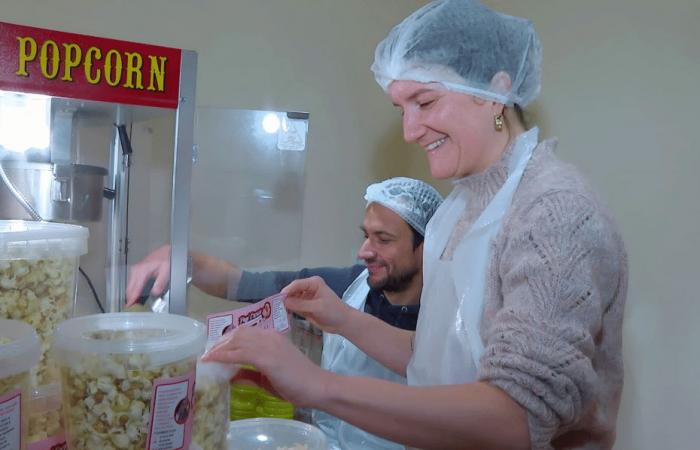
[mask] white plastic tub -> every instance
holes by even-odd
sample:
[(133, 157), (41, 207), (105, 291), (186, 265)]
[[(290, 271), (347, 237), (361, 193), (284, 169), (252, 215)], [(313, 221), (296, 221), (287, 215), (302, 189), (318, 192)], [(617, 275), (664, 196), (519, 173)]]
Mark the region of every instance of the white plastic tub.
[(68, 448), (75, 450), (108, 449), (112, 448), (136, 450), (151, 449), (172, 450), (189, 447), (192, 431), (196, 360), (204, 350), (206, 338), (206, 326), (192, 319), (178, 315), (145, 313), (112, 313), (80, 317), (65, 321), (57, 327), (54, 339), (54, 354), (61, 370), (64, 415)]
[(71, 317), (74, 307), (79, 257), (87, 252), (88, 229), (81, 226), (57, 223), (10, 220), (0, 220), (0, 318), (19, 320), (27, 323), (36, 329), (41, 342), (41, 357), (39, 363), (31, 374), (33, 386), (37, 386), (59, 382), (59, 375), (49, 356), (52, 334), (57, 324)]
[(27, 443), (27, 429), (28, 419), (27, 408), (31, 391), (29, 371), (38, 363), (40, 349), (38, 336), (29, 325), (17, 321), (0, 319), (0, 442), (8, 446), (4, 448), (25, 450)]

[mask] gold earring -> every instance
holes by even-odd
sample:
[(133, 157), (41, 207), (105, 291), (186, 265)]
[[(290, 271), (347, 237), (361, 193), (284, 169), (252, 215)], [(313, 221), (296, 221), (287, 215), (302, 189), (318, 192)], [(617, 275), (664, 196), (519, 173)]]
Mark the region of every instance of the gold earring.
[(503, 124), (504, 126), (503, 119), (503, 115), (504, 114), (500, 113), (494, 116), (494, 126), (495, 130), (499, 132), (503, 130)]

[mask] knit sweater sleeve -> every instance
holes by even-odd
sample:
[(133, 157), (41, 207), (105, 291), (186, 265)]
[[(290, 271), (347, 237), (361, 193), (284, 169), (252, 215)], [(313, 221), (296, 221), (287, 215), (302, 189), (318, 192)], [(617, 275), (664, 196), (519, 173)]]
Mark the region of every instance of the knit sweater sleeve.
[(620, 255), (615, 232), (607, 217), (594, 200), (575, 192), (555, 191), (541, 196), (516, 213), (503, 232), (505, 237), (494, 250), (493, 267), (487, 280), (487, 292), (500, 293), (502, 304), (484, 312), (482, 331), (485, 347), (481, 361), (479, 379), (493, 384), (506, 392), (527, 411), (532, 449), (550, 449), (552, 440), (564, 430), (571, 428), (594, 408), (599, 374), (594, 362), (603, 325), (603, 315), (614, 300), (620, 277)]

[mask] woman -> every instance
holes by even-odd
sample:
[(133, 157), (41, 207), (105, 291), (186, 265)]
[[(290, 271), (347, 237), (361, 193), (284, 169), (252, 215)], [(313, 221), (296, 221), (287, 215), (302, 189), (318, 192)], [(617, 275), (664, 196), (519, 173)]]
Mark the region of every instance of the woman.
[(537, 128), (527, 130), (518, 112), (538, 95), (540, 86), (540, 44), (530, 22), (497, 13), (473, 0), (449, 0), (432, 2), (402, 21), (377, 48), (372, 68), (377, 80), (403, 114), (404, 139), (424, 147), (433, 177), (455, 179), (454, 190), (437, 211), (426, 230), (421, 314), (415, 334), (396, 330), (346, 306), (318, 279), (298, 280), (285, 288), (288, 308), (308, 317), (327, 332), (340, 334), (387, 367), (407, 376), (409, 387), (371, 379), (331, 375), (308, 363), (283, 342), (284, 338), (257, 330), (239, 330), (210, 352), (209, 359), (253, 363), (269, 375), (275, 388), (291, 401), (321, 409), (376, 434), (412, 446), (437, 449), (458, 448), (610, 449), (614, 443), (616, 417), (622, 386), (621, 325), (627, 282), (626, 253), (615, 224), (577, 171), (554, 156), (556, 141), (539, 141)]

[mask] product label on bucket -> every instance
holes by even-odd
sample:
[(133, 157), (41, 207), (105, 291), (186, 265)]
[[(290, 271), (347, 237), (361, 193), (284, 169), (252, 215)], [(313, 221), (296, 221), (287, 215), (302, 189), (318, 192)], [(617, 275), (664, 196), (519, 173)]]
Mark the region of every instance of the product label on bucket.
[(19, 450), (22, 444), (21, 437), (21, 390), (17, 389), (10, 392), (0, 397), (0, 450)]
[(210, 315), (207, 318), (208, 337), (207, 344), (209, 346), (213, 344), (224, 334), (230, 330), (240, 326), (256, 326), (265, 329), (274, 329), (281, 333), (285, 332), (289, 329), (289, 325), (287, 311), (284, 305), (284, 298), (286, 297), (281, 294), (277, 294), (246, 307), (227, 312)]
[(152, 393), (150, 421), (147, 450), (173, 450), (188, 449), (191, 441), (191, 435), (194, 413), (194, 399), (195, 371), (187, 375), (171, 378), (161, 378), (154, 381)]

